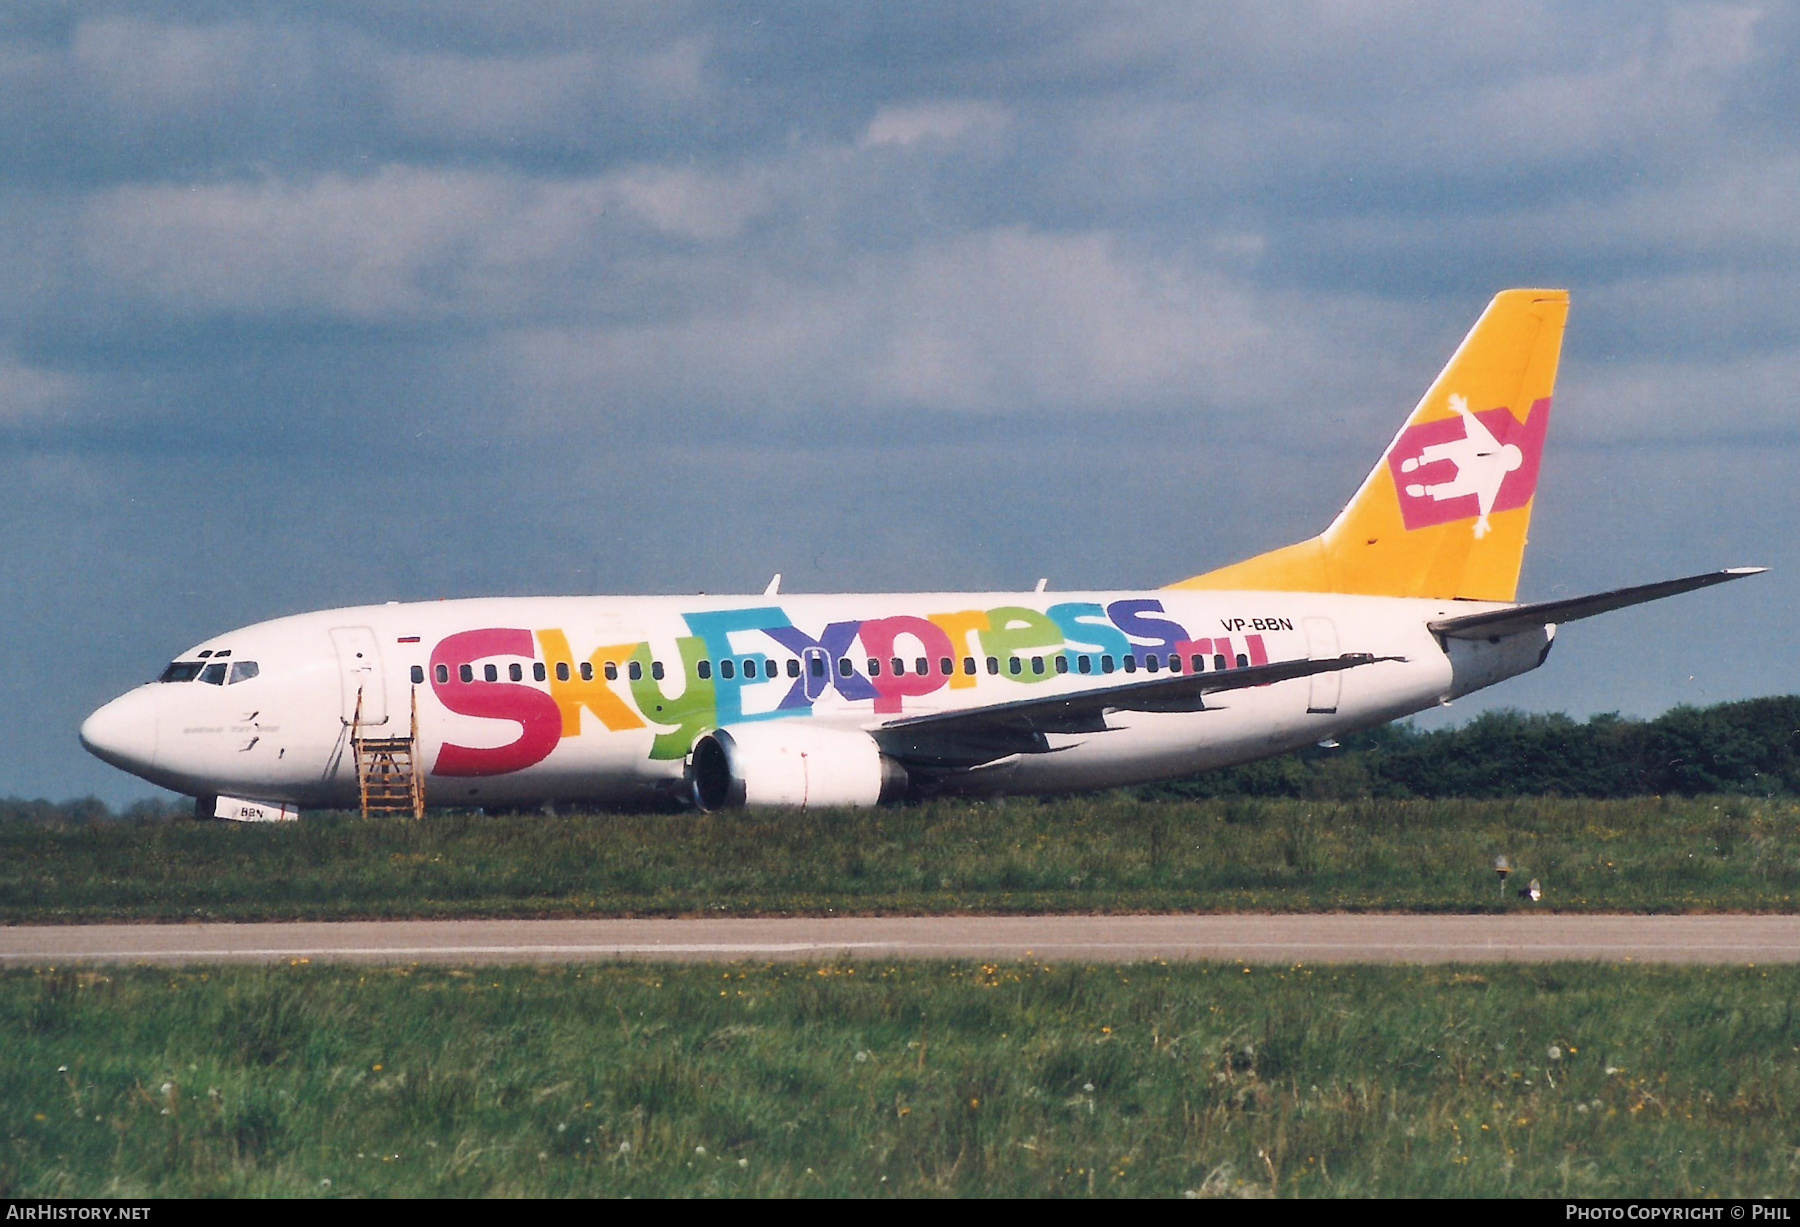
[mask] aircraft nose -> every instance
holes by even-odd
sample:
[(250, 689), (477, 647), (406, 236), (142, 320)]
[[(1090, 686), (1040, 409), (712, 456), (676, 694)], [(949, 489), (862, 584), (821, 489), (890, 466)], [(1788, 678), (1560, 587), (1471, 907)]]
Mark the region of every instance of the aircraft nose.
[(81, 743), (88, 751), (109, 764), (134, 773), (152, 768), (156, 756), (158, 735), (156, 706), (147, 690), (137, 690), (126, 694), (96, 710), (82, 724), (79, 733)]

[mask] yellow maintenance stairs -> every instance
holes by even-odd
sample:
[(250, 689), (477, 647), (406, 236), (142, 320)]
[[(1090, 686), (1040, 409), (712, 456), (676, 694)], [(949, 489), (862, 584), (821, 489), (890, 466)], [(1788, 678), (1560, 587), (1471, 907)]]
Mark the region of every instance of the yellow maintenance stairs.
[(362, 695), (359, 689), (350, 739), (354, 754), (363, 817), (408, 813), (417, 820), (423, 817), (425, 804), (423, 773), (417, 768), (418, 720), (416, 690), (412, 694), (410, 731), (408, 736), (363, 736)]

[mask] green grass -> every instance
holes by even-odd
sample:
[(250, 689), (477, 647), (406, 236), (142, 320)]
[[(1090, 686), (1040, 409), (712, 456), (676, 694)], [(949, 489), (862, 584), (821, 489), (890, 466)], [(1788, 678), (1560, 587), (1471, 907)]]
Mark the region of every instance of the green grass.
[(0, 1196), (803, 1194), (1099, 1195), (1794, 1196), (1800, 1193), (1800, 968), (1651, 969), (1563, 965), (1485, 968), (1246, 968), (1230, 966), (860, 965), (741, 967), (627, 965), (471, 971), (290, 966), (212, 970), (8, 971), (0, 974)]
[(540, 816), (435, 815), (420, 823), (320, 816), (285, 825), (0, 822), (0, 922), (391, 917), (1084, 911), (1384, 909), (1464, 911), (1532, 906), (1499, 893), (1490, 866), (1502, 852), (1516, 865), (1515, 886), (1535, 876), (1547, 891), (1541, 907), (1575, 910), (1794, 910), (1800, 898), (1800, 804), (1738, 797), (1619, 800), (1364, 801), (1234, 800), (1148, 802), (1112, 796), (1004, 804), (947, 803), (863, 812)]

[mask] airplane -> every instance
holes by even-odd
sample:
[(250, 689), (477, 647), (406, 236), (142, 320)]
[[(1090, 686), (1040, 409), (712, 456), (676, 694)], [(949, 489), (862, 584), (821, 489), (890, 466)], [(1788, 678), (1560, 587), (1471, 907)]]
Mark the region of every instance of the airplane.
[(778, 575), (761, 596), (595, 596), (390, 603), (281, 617), (210, 638), (177, 657), (158, 677), (96, 710), (80, 727), (81, 744), (103, 760), (164, 788), (194, 796), (196, 817), (289, 820), (303, 808), (363, 806), (372, 753), (405, 779), (413, 807), (505, 808), (563, 803), (797, 807), (868, 806), (912, 796), (1046, 794), (1146, 783), (1281, 754), (1425, 710), (1540, 667), (1565, 623), (1759, 573), (1743, 566), (1565, 600), (1515, 602), (1569, 304), (1565, 290), (1508, 289), (1494, 297), (1342, 512), (1317, 537), (1149, 591), (781, 595)]

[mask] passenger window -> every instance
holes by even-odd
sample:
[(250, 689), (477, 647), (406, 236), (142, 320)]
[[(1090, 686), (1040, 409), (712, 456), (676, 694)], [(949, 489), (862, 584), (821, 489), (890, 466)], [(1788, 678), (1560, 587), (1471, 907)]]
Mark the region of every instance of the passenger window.
[(759, 673), (757, 661), (755, 658), (745, 659), (743, 666), (743, 674), (746, 679), (754, 679), (758, 677)]
[[(608, 682), (618, 680), (618, 667), (616, 662), (609, 661), (604, 664), (603, 671), (604, 677)], [(584, 676), (588, 666), (584, 665)]]
[(1203, 655), (1195, 654), (1191, 657), (1190, 664), (1192, 673), (1200, 673), (1204, 671), (1205, 665), (1205, 659)]
[(1182, 659), (1178, 653), (1171, 653), (1168, 658), (1168, 667), (1171, 672), (1178, 673), (1182, 672)]
[(897, 676), (903, 676), (906, 670), (905, 661), (901, 658), (892, 658), (891, 663), (894, 675)]
[(1137, 659), (1135, 653), (1122, 657), (1122, 666), (1124, 671), (1128, 674), (1134, 674), (1137, 670)]
[(581, 680), (585, 682), (593, 680), (593, 666), (591, 662), (582, 662), (579, 667), (578, 673)]
[(522, 681), (523, 673), (522, 667), (519, 663), (515, 662), (509, 665), (508, 671), (509, 679), (514, 682)]
[(491, 683), (498, 681), (498, 675), (497, 666), (493, 664), (489, 664), (484, 667), (483, 673), (486, 681)]
[(970, 676), (974, 676), (977, 672), (976, 660), (972, 657), (965, 657), (963, 660), (963, 674)]
[(1034, 656), (1031, 663), (1032, 667), (1032, 671), (1034, 675), (1043, 675), (1045, 670), (1044, 658), (1040, 656)]
[(1000, 669), (998, 658), (993, 656), (986, 657), (986, 668), (989, 675), (999, 675)]
[(197, 662), (178, 662), (170, 663), (158, 680), (162, 682), (186, 682), (194, 680), (199, 674), (203, 666)]
[(638, 681), (642, 679), (643, 673), (641, 662), (633, 660), (628, 664), (628, 672), (629, 680), (634, 681)]
[(954, 662), (952, 658), (940, 658), (939, 665), (940, 674), (944, 676), (950, 676), (954, 671)]
[[(789, 678), (797, 678), (801, 676), (800, 661), (796, 658), (790, 658), (786, 663), (786, 673)], [(817, 671), (822, 673), (822, 668)]]
[(1115, 663), (1113, 658), (1108, 654), (1104, 654), (1100, 657), (1102, 674), (1110, 674), (1114, 672), (1115, 668)]
[[(921, 676), (925, 676), (929, 674), (929, 662), (927, 658), (917, 658), (915, 662), (916, 669), (916, 673)], [(945, 672), (948, 672), (947, 661), (945, 663), (946, 667)]]
[(541, 682), (546, 681), (546, 665), (542, 662), (534, 662), (533, 667), (533, 674), (534, 680)]
[(435, 666), (435, 673), (436, 681), (440, 684), (447, 684), (449, 680), (449, 669), (447, 665), (441, 663)]
[(1154, 673), (1159, 672), (1159, 659), (1157, 655), (1152, 653), (1145, 656), (1145, 667), (1149, 672)]
[(702, 659), (696, 665), (696, 674), (699, 679), (704, 680), (710, 679), (712, 675), (712, 665), (710, 661)]
[(810, 671), (812, 677), (819, 678), (825, 677), (826, 672), (826, 662), (824, 658), (816, 656), (811, 658), (810, 663)]
[(1222, 654), (1215, 654), (1213, 658), (1213, 668), (1216, 670), (1225, 670), (1228, 666), (1227, 657)]
[(1092, 666), (1091, 657), (1085, 654), (1079, 656), (1077, 660), (1077, 669), (1080, 674), (1090, 674), (1092, 670)]
[[(423, 684), (425, 680), (425, 671), (423, 667), (418, 665), (413, 665), (410, 670), (410, 678), (413, 685)], [(232, 682), (243, 680), (246, 675), (241, 673), (242, 667), (248, 663), (251, 667), (251, 672), (246, 676), (255, 676), (255, 667), (253, 662), (238, 662), (233, 671)]]
[(1017, 676), (1021, 674), (1023, 670), (1023, 662), (1018, 656), (1014, 655), (1009, 657), (1009, 671), (1012, 675)]
[(851, 661), (847, 658), (841, 658), (838, 662), (838, 671), (840, 676), (850, 676), (853, 672), (853, 666)]
[(871, 677), (879, 676), (881, 672), (881, 664), (878, 658), (868, 658), (867, 663), (868, 675)]
[(659, 661), (653, 661), (651, 667), (651, 675), (653, 680), (660, 681), (664, 679), (665, 673), (663, 664)]
[(735, 678), (735, 666), (733, 661), (729, 659), (724, 659), (719, 664), (720, 675), (726, 679), (731, 679)]
[(464, 664), (459, 667), (459, 673), (460, 681), (464, 683), (472, 683), (474, 679), (473, 668), (468, 664)]
[(1247, 668), (1249, 663), (1247, 656), (1243, 654), (1237, 654), (1235, 662), (1235, 667), (1240, 669)]
[(1054, 658), (1056, 670), (1057, 674), (1067, 674), (1069, 671), (1069, 664), (1067, 655), (1063, 654)]
[(557, 662), (556, 667), (556, 679), (560, 682), (568, 682), (570, 679), (570, 668), (568, 662)]
[(221, 685), (225, 683), (227, 667), (224, 663), (209, 663), (204, 669), (201, 674), (200, 680), (208, 684)]

